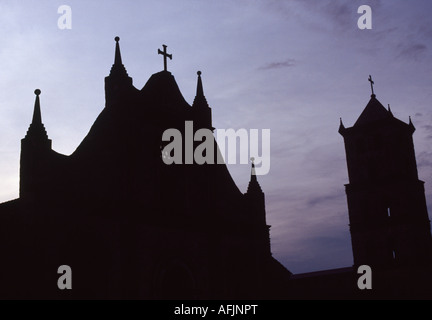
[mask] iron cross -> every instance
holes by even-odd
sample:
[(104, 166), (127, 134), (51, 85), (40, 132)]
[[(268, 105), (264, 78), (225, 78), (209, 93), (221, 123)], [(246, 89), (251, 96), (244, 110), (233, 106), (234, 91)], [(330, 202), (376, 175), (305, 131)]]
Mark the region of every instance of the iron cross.
[(373, 84), (374, 86), (374, 81), (372, 79), (371, 75), (369, 75), (369, 79), (368, 80), (371, 84), (372, 95), (374, 95)]
[(172, 54), (168, 54), (166, 50), (167, 46), (165, 45), (161, 45), (163, 46), (163, 50), (162, 52), (159, 48), (158, 50), (158, 54), (162, 54), (164, 57), (164, 71), (167, 71), (167, 56), (171, 61), (172, 59)]

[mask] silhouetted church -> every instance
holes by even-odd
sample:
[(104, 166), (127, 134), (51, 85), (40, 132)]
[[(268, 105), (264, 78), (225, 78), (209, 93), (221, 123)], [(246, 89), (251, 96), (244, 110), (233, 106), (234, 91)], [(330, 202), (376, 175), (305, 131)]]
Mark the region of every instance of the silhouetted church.
[[(351, 267), (312, 273), (293, 275), (271, 256), (269, 228), (266, 219), (264, 194), (252, 169), (249, 185), (245, 195), (237, 188), (225, 165), (166, 165), (164, 161), (162, 134), (166, 129), (175, 128), (184, 133), (186, 121), (193, 121), (195, 131), (201, 128), (213, 130), (210, 108), (204, 95), (201, 75), (198, 71), (196, 96), (191, 107), (184, 99), (173, 76), (167, 69), (167, 59), (173, 57), (164, 50), (157, 51), (164, 56), (164, 70), (152, 75), (141, 91), (135, 88), (122, 63), (118, 36), (116, 39), (114, 64), (105, 80), (106, 105), (83, 141), (69, 157), (54, 151), (42, 121), (40, 97), (41, 91), (37, 89), (32, 122), (25, 137), (21, 142), (20, 185), (20, 198), (0, 204), (0, 246), (2, 257), (0, 277), (0, 298), (52, 298), (225, 299), (417, 297), (432, 297), (430, 267), (432, 244), (423, 184), (418, 178), (412, 136), (415, 126), (400, 121), (384, 108), (373, 93), (368, 104), (353, 127), (345, 128), (341, 122), (339, 130), (345, 141), (349, 178), (346, 188), (354, 261)], [(357, 267), (363, 264), (371, 265), (373, 272), (373, 290), (362, 290), (357, 287)], [(72, 268), (72, 290), (60, 290), (57, 285), (60, 275), (57, 271), (63, 264)]]
[[(0, 205), (0, 244), (2, 255), (0, 279), (0, 298), (128, 298), (151, 299), (182, 298), (186, 299), (245, 298), (264, 298), (281, 297), (284, 279), (291, 273), (271, 256), (269, 227), (266, 223), (264, 195), (253, 173), (247, 191), (244, 195), (234, 183), (225, 164), (211, 165), (167, 165), (162, 160), (162, 133), (169, 128), (176, 128), (184, 133), (186, 120), (193, 120), (194, 130), (205, 128), (212, 130), (211, 110), (204, 95), (201, 75), (198, 71), (196, 96), (191, 107), (184, 99), (173, 76), (167, 69), (167, 58), (173, 57), (165, 51), (159, 51), (164, 57), (164, 70), (152, 75), (141, 91), (135, 88), (122, 63), (118, 37), (116, 37), (115, 58), (110, 74), (105, 79), (106, 105), (83, 141), (69, 157), (54, 151), (42, 121), (40, 97), (41, 91), (37, 89), (32, 122), (25, 137), (21, 142), (20, 191), (19, 198)], [(72, 290), (59, 290), (57, 283), (60, 276), (57, 271), (62, 264), (72, 268), (73, 284)]]

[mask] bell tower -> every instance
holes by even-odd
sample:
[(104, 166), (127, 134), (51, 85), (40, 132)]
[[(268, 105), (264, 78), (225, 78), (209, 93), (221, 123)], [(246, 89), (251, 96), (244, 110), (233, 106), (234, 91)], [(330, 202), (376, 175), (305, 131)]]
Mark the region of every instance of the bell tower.
[(432, 255), (432, 243), (429, 220), (425, 197), (424, 184), (418, 177), (414, 146), (412, 136), (415, 130), (410, 118), (408, 124), (394, 117), (389, 107), (385, 108), (376, 98), (373, 88), (373, 79), (369, 76), (372, 92), (370, 100), (358, 119), (351, 128), (345, 128), (341, 120), (339, 130), (344, 139), (349, 179), (346, 189), (352, 246), (355, 265), (365, 264), (380, 267), (387, 267), (393, 265), (416, 265), (430, 263)]

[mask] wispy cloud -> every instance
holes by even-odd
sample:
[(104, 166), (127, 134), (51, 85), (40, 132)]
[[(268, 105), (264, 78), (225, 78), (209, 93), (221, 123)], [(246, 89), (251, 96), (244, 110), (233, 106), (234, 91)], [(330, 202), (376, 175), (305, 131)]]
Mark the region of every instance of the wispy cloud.
[(422, 128), (428, 131), (432, 131), (432, 125), (426, 124), (428, 125), (423, 125)]
[(405, 43), (400, 43), (396, 48), (399, 53), (398, 54), (399, 57), (405, 58), (417, 61), (421, 59), (427, 50), (427, 46), (425, 44), (421, 43), (407, 43), (403, 42)]
[(341, 199), (343, 199), (343, 193), (341, 196), (341, 192), (338, 188), (336, 191), (331, 194), (310, 197), (307, 201), (307, 205), (310, 207), (314, 207), (318, 205), (323, 205), (321, 204), (326, 203), (330, 206)]
[[(417, 164), (419, 168), (422, 167), (427, 167), (432, 168), (432, 152), (428, 152), (425, 151), (421, 152), (420, 152), (417, 157)], [(427, 138), (429, 138), (428, 136)]]
[(272, 62), (260, 67), (259, 69), (262, 70), (278, 69), (283, 68), (296, 66), (297, 62), (295, 59), (288, 59), (284, 61), (274, 62)]

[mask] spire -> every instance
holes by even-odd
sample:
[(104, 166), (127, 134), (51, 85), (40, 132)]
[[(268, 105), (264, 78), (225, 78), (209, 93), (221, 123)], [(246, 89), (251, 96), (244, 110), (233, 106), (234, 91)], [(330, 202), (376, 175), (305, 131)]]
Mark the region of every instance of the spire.
[(35, 100), (33, 116), (32, 120), (32, 124), (34, 125), (38, 125), (42, 124), (41, 111), (40, 106), (40, 102), (39, 95), (41, 94), (41, 90), (40, 89), (36, 89), (34, 92), (36, 96)]
[(121, 52), (120, 54), (119, 41), (120, 39), (117, 35), (115, 38), (116, 43), (115, 52), (115, 53), (114, 65), (122, 65)]
[(105, 77), (105, 99), (107, 107), (111, 107), (115, 105), (120, 105), (122, 100), (124, 97), (126, 92), (131, 89), (132, 85), (132, 78), (128, 76), (127, 72), (123, 64), (120, 51), (119, 42), (120, 38), (118, 36), (114, 38), (116, 43), (115, 48), (115, 52), (114, 63), (111, 68), (109, 76)]
[(343, 133), (345, 130), (344, 123), (343, 125), (342, 118), (340, 118), (340, 125), (338, 131), (342, 136), (343, 134)]
[(261, 188), (257, 180), (254, 161), (255, 160), (254, 157), (251, 157), (251, 176), (247, 191), (248, 194), (253, 193), (263, 193)]
[(36, 96), (35, 101), (33, 114), (32, 121), (27, 132), (26, 137), (41, 139), (48, 139), (48, 137), (44, 126), (42, 122), (40, 103), (39, 95), (41, 94), (41, 90), (37, 88), (34, 92)]
[(197, 73), (198, 77), (197, 86), (196, 96), (202, 96), (204, 97), (202, 82), (201, 75), (202, 74), (201, 71), (198, 71)]
[(389, 114), (393, 117), (392, 110), (391, 112), (390, 104), (388, 104), (388, 110)]
[(213, 131), (214, 129), (212, 125), (212, 117), (211, 110), (206, 99), (204, 95), (202, 82), (201, 75), (201, 71), (198, 71), (197, 74), (198, 75), (197, 84), (196, 95), (192, 105), (192, 109), (195, 115), (194, 118), (196, 122), (198, 127), (211, 129)]
[(197, 71), (198, 78), (197, 81), (197, 86), (196, 95), (192, 106), (195, 107), (209, 107), (206, 99), (204, 95), (202, 82), (201, 75), (202, 74), (201, 71)]
[(254, 162), (255, 158), (253, 157), (250, 158), (251, 162), (251, 182), (252, 180), (257, 181), (256, 174), (255, 166)]
[(120, 51), (119, 42), (120, 39), (117, 35), (114, 40), (116, 41), (115, 50), (115, 54), (114, 63), (112, 67), (110, 72), (110, 76), (128, 77), (127, 71), (122, 63), (122, 60)]
[(412, 122), (411, 117), (410, 115), (409, 118), (409, 124), (408, 124), (410, 128), (412, 134), (416, 129)]

